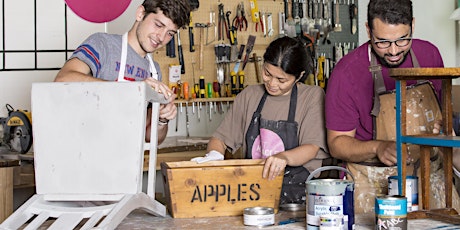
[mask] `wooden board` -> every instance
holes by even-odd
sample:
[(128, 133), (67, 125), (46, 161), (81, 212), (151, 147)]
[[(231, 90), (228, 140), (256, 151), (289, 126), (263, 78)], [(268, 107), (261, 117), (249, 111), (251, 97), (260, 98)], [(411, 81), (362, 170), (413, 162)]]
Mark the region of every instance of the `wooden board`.
[(271, 181), (262, 178), (263, 160), (235, 160), (213, 161), (200, 164), (191, 161), (177, 162), (169, 162), (161, 164), (162, 171), (166, 184), (165, 189), (169, 213), (175, 218), (187, 218), (242, 215), (244, 208), (250, 207), (261, 206), (274, 208), (276, 214), (278, 212), (279, 202), (282, 183), (283, 178), (282, 174)]

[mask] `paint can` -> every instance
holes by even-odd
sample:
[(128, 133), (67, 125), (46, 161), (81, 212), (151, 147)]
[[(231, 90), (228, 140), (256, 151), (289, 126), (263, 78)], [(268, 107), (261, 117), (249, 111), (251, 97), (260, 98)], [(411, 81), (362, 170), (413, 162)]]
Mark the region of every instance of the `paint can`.
[[(414, 176), (406, 176), (406, 190), (405, 192), (407, 200), (407, 212), (416, 211), (419, 209), (418, 192), (418, 177)], [(398, 184), (398, 177), (396, 176), (390, 176), (388, 179), (388, 195), (399, 195)]]
[(328, 214), (326, 215), (322, 215), (320, 218), (320, 225), (319, 229), (322, 230), (346, 230), (344, 224), (344, 216), (342, 215), (332, 215)]
[(244, 225), (251, 226), (256, 226), (261, 227), (265, 226), (274, 225), (275, 220), (274, 213), (274, 209), (269, 207), (247, 207), (249, 208), (245, 208), (243, 213), (244, 219)]
[[(314, 170), (309, 176), (306, 181), (307, 201), (306, 214), (307, 230), (318, 230), (320, 227), (321, 216), (332, 215), (343, 215), (343, 218), (345, 229), (353, 229), (354, 221), (354, 203), (353, 199), (354, 191), (354, 177), (348, 170), (342, 167), (334, 166), (326, 166)], [(338, 170), (346, 172), (352, 177), (353, 181), (338, 179), (321, 179), (311, 180), (314, 175), (327, 170)]]
[(375, 230), (381, 230), (394, 229), (407, 230), (407, 198), (403, 196), (395, 195), (381, 196), (375, 198)]

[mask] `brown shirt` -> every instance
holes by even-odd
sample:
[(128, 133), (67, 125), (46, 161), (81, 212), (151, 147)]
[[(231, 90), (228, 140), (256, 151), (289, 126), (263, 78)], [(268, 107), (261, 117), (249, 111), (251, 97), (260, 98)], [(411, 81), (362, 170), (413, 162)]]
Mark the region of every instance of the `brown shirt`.
[[(298, 83), (297, 109), (296, 107), (295, 121), (299, 124), (298, 128), (299, 145), (312, 144), (321, 147), (315, 159), (304, 165), (310, 172), (315, 169), (321, 166), (321, 159), (329, 157), (326, 142), (326, 136), (324, 120), (324, 91), (320, 87), (307, 85), (302, 83)], [(241, 92), (236, 97), (231, 110), (230, 109), (223, 121), (214, 133), (213, 136), (223, 141), (232, 153), (236, 152), (241, 146), (244, 154), (247, 149), (245, 139), (246, 133), (251, 121), (254, 112), (259, 104), (260, 100), (265, 92), (265, 87), (262, 85), (252, 85), (247, 87)], [(261, 113), (262, 118), (270, 120), (287, 120), (289, 108), (290, 94), (279, 96), (268, 96)]]

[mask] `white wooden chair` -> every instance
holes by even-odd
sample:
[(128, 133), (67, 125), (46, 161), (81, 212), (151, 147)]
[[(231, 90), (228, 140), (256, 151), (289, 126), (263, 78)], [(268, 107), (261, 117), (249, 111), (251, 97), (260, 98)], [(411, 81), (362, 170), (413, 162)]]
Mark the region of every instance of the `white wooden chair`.
[[(166, 216), (166, 207), (155, 200), (155, 174), (157, 141), (145, 142), (146, 113), (148, 102), (152, 102), (152, 128), (157, 125), (159, 103), (165, 103), (164, 95), (158, 94), (143, 82), (132, 82), (128, 83), (110, 82), (92, 83), (35, 83), (32, 87), (32, 107), (36, 188), (36, 194), (21, 206), (0, 225), (0, 229), (17, 229), (22, 226), (26, 229), (37, 229), (46, 221), (51, 224), (48, 229), (72, 229), (76, 226), (82, 226), (81, 229), (113, 229), (134, 209), (142, 209), (153, 215)], [(150, 149), (147, 193), (142, 192), (142, 185), (144, 150)], [(151, 140), (157, 140), (156, 127), (152, 129)]]

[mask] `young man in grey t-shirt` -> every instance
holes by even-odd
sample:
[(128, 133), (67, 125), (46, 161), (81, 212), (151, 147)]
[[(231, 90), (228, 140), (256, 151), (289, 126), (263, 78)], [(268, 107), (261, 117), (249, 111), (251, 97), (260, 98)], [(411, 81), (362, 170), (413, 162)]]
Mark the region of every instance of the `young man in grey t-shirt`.
[[(158, 92), (163, 93), (170, 103), (159, 107), (158, 143), (162, 142), (166, 136), (168, 121), (175, 118), (177, 114), (177, 109), (173, 102), (176, 97), (168, 86), (161, 82), (161, 75), (158, 63), (154, 62), (149, 54), (164, 46), (172, 39), (179, 29), (189, 24), (190, 18), (190, 7), (188, 1), (178, 0), (146, 0), (136, 9), (135, 21), (131, 29), (124, 36), (99, 33), (93, 34), (79, 46), (57, 74), (55, 82), (105, 81), (144, 81)], [(147, 118), (146, 137), (148, 142), (150, 137), (150, 111)]]

